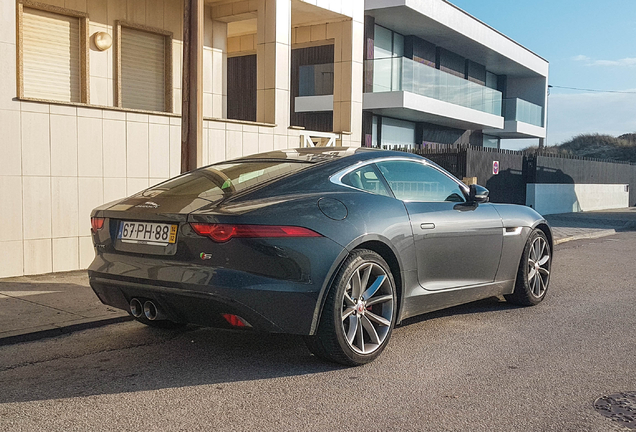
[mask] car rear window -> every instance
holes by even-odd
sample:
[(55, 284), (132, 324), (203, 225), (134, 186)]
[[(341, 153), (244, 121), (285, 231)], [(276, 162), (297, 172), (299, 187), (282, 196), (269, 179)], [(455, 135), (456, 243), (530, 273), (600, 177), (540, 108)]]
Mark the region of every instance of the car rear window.
[(197, 197), (213, 201), (231, 196), (240, 192), (281, 177), (295, 173), (312, 166), (312, 163), (302, 162), (276, 161), (243, 161), (232, 163), (224, 163), (212, 165), (186, 174), (160, 184), (143, 192), (143, 196), (150, 197), (161, 196), (188, 196)]

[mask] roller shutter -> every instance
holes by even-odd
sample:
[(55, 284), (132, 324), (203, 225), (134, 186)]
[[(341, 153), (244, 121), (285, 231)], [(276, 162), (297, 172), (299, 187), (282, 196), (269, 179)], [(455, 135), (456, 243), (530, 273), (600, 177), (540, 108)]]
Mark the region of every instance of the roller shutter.
[(81, 79), (79, 25), (79, 18), (71, 17), (30, 8), (24, 8), (22, 18), (22, 76), (24, 93), (24, 97), (70, 102), (81, 102)]
[(155, 111), (165, 111), (165, 94), (166, 90), (165, 77), (165, 50), (166, 40), (164, 36), (144, 31), (122, 27), (121, 36), (121, 100), (123, 108), (128, 108)]

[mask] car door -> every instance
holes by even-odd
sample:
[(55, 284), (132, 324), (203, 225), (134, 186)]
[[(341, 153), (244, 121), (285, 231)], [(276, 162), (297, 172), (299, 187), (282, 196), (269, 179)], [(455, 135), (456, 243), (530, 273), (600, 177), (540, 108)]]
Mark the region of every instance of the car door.
[(461, 184), (442, 170), (423, 161), (411, 160), (392, 160), (379, 162), (376, 164), (387, 181), (396, 198), (403, 201), (409, 215), (416, 254), (419, 284), (426, 290), (439, 290), (490, 283), (494, 281), (500, 261), (503, 237), (503, 226), (499, 214), (491, 204), (468, 204)]

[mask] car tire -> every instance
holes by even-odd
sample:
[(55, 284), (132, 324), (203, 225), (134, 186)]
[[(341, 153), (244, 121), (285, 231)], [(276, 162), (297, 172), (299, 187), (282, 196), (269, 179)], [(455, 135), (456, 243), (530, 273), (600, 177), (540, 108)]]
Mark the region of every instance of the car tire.
[(397, 310), (397, 299), (395, 283), (388, 264), (381, 256), (371, 250), (361, 249), (353, 252), (343, 263), (331, 286), (327, 296), (316, 335), (305, 338), (307, 346), (317, 357), (349, 366), (355, 366), (369, 363), (379, 356), (388, 343), (395, 323)]
[(552, 253), (549, 242), (545, 234), (540, 229), (535, 229), (529, 236), (525, 246), (519, 266), (514, 291), (512, 294), (504, 296), (506, 300), (510, 303), (522, 306), (532, 306), (538, 304), (545, 298), (549, 284), (552, 258)]

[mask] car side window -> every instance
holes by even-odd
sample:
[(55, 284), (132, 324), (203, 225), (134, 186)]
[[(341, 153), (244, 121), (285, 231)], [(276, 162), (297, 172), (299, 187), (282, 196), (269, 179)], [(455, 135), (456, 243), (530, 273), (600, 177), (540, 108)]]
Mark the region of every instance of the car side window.
[(459, 185), (449, 177), (435, 168), (413, 161), (386, 161), (377, 163), (378, 167), (388, 183), (396, 198), (401, 200), (427, 202), (441, 202), (445, 201), (454, 202), (465, 202), (465, 197)]
[(376, 194), (387, 196), (391, 196), (384, 183), (379, 177), (380, 175), (374, 167), (373, 165), (366, 165), (345, 175), (341, 180), (343, 184), (365, 191)]

